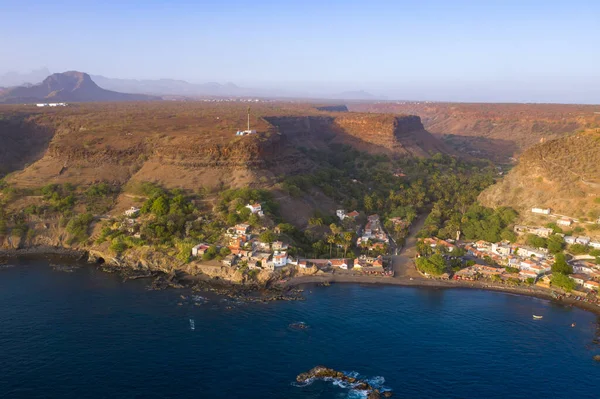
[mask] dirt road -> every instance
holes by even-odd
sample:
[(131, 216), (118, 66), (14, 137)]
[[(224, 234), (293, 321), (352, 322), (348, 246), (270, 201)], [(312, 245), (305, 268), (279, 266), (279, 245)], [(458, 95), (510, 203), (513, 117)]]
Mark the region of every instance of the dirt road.
[(414, 266), (413, 260), (416, 255), (416, 247), (417, 239), (416, 235), (420, 231), (424, 224), (427, 214), (421, 214), (414, 222), (411, 226), (409, 234), (405, 241), (405, 244), (399, 254), (392, 256), (392, 265), (394, 272), (394, 278), (399, 279), (424, 279), (416, 270)]

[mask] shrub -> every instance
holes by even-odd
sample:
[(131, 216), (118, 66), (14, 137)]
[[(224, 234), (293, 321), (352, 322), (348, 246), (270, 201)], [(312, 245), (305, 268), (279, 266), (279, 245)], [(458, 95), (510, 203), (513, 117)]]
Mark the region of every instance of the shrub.
[(559, 287), (563, 289), (567, 292), (569, 292), (573, 290), (576, 286), (575, 282), (569, 277), (565, 274), (556, 272), (558, 273), (552, 273), (551, 284), (554, 286)]
[(66, 227), (66, 231), (71, 235), (71, 242), (82, 242), (88, 238), (88, 230), (89, 226), (93, 219), (93, 215), (89, 213), (85, 213), (74, 217), (69, 221)]

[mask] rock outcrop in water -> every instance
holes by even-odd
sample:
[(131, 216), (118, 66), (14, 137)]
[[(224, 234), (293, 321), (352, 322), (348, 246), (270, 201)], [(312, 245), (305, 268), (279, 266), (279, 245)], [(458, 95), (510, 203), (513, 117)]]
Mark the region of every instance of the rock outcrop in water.
[(325, 379), (343, 382), (350, 385), (353, 390), (367, 391), (368, 393), (367, 399), (376, 399), (384, 397), (391, 397), (393, 392), (389, 391), (381, 392), (375, 388), (365, 380), (360, 379), (349, 376), (339, 371), (323, 366), (317, 366), (312, 369), (304, 373), (299, 374), (296, 378), (297, 383), (307, 383), (314, 379)]

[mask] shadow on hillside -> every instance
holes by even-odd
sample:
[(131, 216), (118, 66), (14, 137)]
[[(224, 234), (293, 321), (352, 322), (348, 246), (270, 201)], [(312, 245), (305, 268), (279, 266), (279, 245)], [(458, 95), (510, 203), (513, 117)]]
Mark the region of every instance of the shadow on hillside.
[(434, 136), (440, 139), (448, 146), (460, 153), (474, 157), (479, 158), (489, 159), (497, 163), (509, 163), (511, 157), (516, 157), (520, 150), (516, 142), (504, 139), (495, 139), (484, 137), (455, 135), (451, 134), (434, 134)]
[(22, 169), (41, 158), (47, 149), (50, 142), (55, 133), (49, 129), (41, 127), (31, 122), (26, 121), (21, 117), (14, 117), (0, 120), (0, 178), (13, 171)]
[[(291, 116), (287, 117), (265, 117), (264, 119), (275, 127), (289, 145), (296, 147), (318, 150), (330, 150), (330, 144), (347, 144), (361, 151), (372, 153), (386, 154), (394, 156), (420, 156), (437, 152), (446, 152), (445, 145), (428, 132), (422, 128), (403, 132), (400, 136), (395, 130), (380, 132), (376, 126), (371, 130), (367, 128), (362, 132), (351, 133), (337, 123), (336, 118), (332, 116)], [(359, 136), (368, 136), (372, 139), (368, 141)], [(358, 114), (357, 119), (362, 118)]]

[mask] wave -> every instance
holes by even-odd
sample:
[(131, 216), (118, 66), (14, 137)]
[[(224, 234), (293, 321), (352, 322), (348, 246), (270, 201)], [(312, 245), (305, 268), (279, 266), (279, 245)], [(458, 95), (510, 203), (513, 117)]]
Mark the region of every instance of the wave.
[[(352, 383), (331, 377), (320, 378), (319, 380), (327, 382), (331, 382), (333, 386), (348, 390), (346, 398), (349, 399), (366, 399), (370, 391), (366, 390), (355, 389), (362, 381), (367, 382), (371, 387), (380, 391), (381, 392), (392, 391), (389, 387), (384, 386), (385, 382), (385, 378), (382, 376), (367, 377), (363, 376), (357, 371), (341, 371), (345, 376), (356, 379), (357, 383)], [(312, 385), (316, 378), (311, 378), (302, 383), (292, 382), (291, 385), (300, 388)]]

